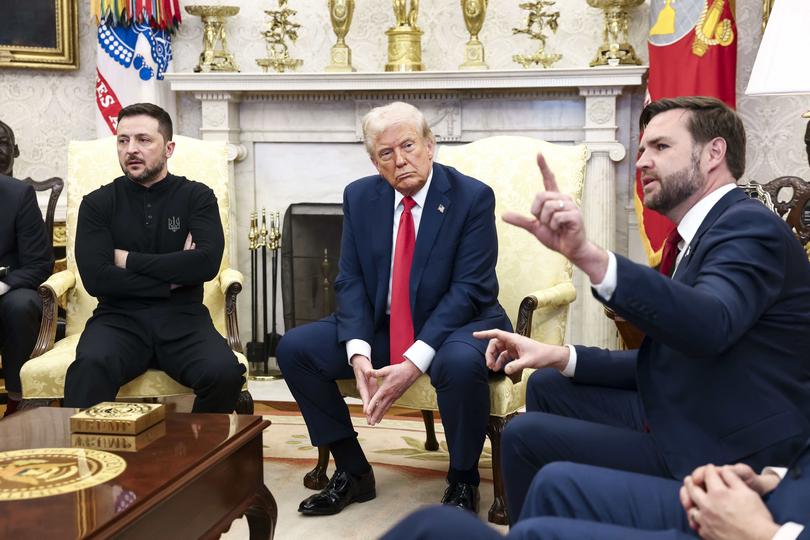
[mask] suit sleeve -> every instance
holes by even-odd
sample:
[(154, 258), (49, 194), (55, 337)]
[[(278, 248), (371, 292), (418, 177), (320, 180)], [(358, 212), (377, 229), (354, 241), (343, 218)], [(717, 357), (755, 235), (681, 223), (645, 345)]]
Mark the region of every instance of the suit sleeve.
[(373, 309), (365, 289), (358, 249), (355, 237), (355, 226), (353, 218), (353, 209), (349, 201), (348, 189), (344, 192), (343, 207), (343, 225), (338, 275), (334, 285), (336, 296), (336, 313), (338, 332), (338, 341), (343, 342), (353, 339), (359, 339), (372, 344), (374, 335)]
[(495, 199), (493, 191), (487, 186), (483, 186), (472, 206), (455, 255), (450, 286), (428, 318), (416, 337), (437, 351), (451, 333), (474, 319), (480, 312), (483, 307), (497, 302), (498, 287), (495, 269), (497, 261), (497, 236), (494, 213)]
[(614, 351), (593, 347), (576, 346), (577, 357), (576, 370), (573, 378), (574, 382), (591, 385), (632, 390), (636, 390), (636, 366), (638, 350), (628, 350)]
[(216, 198), (212, 190), (201, 187), (192, 197), (192, 207), (189, 220), (189, 231), (196, 246), (193, 250), (178, 251), (160, 254), (130, 252), (127, 258), (127, 269), (152, 278), (180, 285), (191, 285), (200, 284), (210, 280), (217, 276), (224, 251), (224, 236)]
[(16, 242), (19, 253), (19, 268), (12, 268), (10, 272), (3, 280), (11, 289), (22, 288), (36, 289), (50, 275), (53, 268), (53, 256), (52, 241), (48, 239), (46, 230), (33, 188), (28, 185), (24, 192), (15, 220)]
[(110, 216), (106, 214), (104, 208), (109, 209), (111, 205), (85, 197), (80, 205), (75, 246), (77, 266), (86, 290), (92, 295), (98, 297), (107, 297), (130, 298), (167, 297), (171, 294), (169, 282), (142, 275), (127, 269), (117, 268), (114, 263), (114, 244), (110, 227)]
[(707, 248), (694, 283), (690, 285), (663, 276), (654, 270), (617, 256), (617, 288), (607, 305), (637, 326), (653, 339), (689, 356), (716, 356), (738, 341), (742, 335), (755, 325), (779, 295), (784, 282), (789, 238), (787, 231), (778, 229), (782, 223), (757, 218), (756, 213), (750, 212), (734, 219), (719, 220), (700, 242), (712, 242)]

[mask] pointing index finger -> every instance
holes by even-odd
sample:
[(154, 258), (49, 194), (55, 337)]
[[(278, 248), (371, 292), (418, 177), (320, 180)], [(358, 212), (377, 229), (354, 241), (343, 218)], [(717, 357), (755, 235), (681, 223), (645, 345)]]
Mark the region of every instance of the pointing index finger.
[(543, 152), (538, 152), (537, 161), (543, 179), (543, 183), (546, 191), (553, 192), (560, 192), (554, 174), (549, 167), (542, 153)]

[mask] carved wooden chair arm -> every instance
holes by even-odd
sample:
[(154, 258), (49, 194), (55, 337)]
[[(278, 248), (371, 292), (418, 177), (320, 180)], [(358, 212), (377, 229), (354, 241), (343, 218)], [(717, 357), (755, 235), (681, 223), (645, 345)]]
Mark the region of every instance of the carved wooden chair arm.
[[(515, 332), (526, 337), (531, 337), (532, 323), (535, 312), (542, 309), (561, 307), (568, 305), (576, 299), (576, 290), (571, 282), (564, 282), (553, 286), (535, 291), (525, 297), (521, 302), (519, 309), (517, 322), (515, 326)], [(523, 374), (522, 370), (509, 375), (513, 382), (518, 383), (521, 379)]]
[(237, 296), (241, 291), (243, 287), (243, 276), (241, 272), (230, 268), (224, 268), (219, 275), (219, 282), (220, 288), (225, 298), (225, 311), (227, 335), (228, 344), (232, 350), (242, 353), (243, 351), (239, 334), (237, 312)]
[(33, 358), (41, 355), (52, 348), (55, 340), (58, 312), (59, 299), (75, 286), (76, 280), (75, 276), (70, 270), (64, 270), (49, 277), (44, 283), (39, 286), (38, 291), (42, 304), (42, 318), (39, 332), (35, 346), (31, 356)]

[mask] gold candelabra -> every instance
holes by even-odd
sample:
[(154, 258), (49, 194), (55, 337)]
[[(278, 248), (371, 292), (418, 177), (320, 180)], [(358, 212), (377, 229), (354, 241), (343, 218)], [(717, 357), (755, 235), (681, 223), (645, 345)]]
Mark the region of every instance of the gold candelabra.
[(562, 58), (562, 54), (554, 54), (545, 52), (547, 37), (545, 32), (550, 31), (556, 33), (558, 27), (559, 11), (547, 11), (547, 9), (555, 5), (556, 0), (538, 0), (533, 2), (527, 2), (519, 4), (520, 8), (528, 11), (524, 28), (513, 28), (513, 34), (526, 34), (532, 39), (539, 41), (539, 48), (533, 55), (513, 55), (512, 60), (526, 68), (532, 65), (541, 65), (546, 69)]
[(466, 43), (465, 50), (465, 61), (458, 67), (461, 69), (488, 69), (485, 59), (485, 53), (483, 45), (478, 37), (484, 22), (488, 5), (488, 0), (460, 0), (465, 25), (470, 35), (470, 40)]
[[(630, 17), (627, 10), (644, 3), (644, 0), (587, 0), (588, 4), (593, 7), (603, 9), (605, 18), (605, 25), (603, 31), (603, 42), (597, 51), (595, 58), (590, 63), (591, 67), (602, 65), (616, 66), (621, 65), (640, 65), (641, 63), (628, 39), (628, 33)], [(655, 27), (650, 31), (655, 33)]]
[(298, 38), (298, 31), (301, 25), (292, 21), (292, 17), (296, 15), (297, 11), (287, 7), (287, 0), (278, 0), (279, 10), (264, 10), (269, 18), (265, 29), (262, 33), (266, 43), (267, 57), (256, 59), (257, 64), (266, 72), (271, 68), (278, 73), (296, 69), (304, 62), (300, 59), (290, 58), (287, 41), (296, 42)]
[(213, 71), (228, 72), (238, 72), (239, 68), (232, 54), (227, 51), (227, 37), (225, 29), (225, 18), (235, 16), (241, 9), (237, 6), (187, 5), (184, 10), (191, 15), (201, 17), (203, 24), (203, 51), (201, 52), (198, 65), (194, 68), (194, 72), (209, 72)]

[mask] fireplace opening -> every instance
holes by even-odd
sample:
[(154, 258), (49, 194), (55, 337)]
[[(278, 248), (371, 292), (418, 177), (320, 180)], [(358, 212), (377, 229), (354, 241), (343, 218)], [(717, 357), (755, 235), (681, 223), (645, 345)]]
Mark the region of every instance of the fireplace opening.
[(338, 270), (343, 217), (341, 204), (325, 203), (297, 203), (290, 206), (284, 216), (281, 247), (281, 288), (285, 330), (322, 318), (335, 310), (335, 296), (333, 286)]

